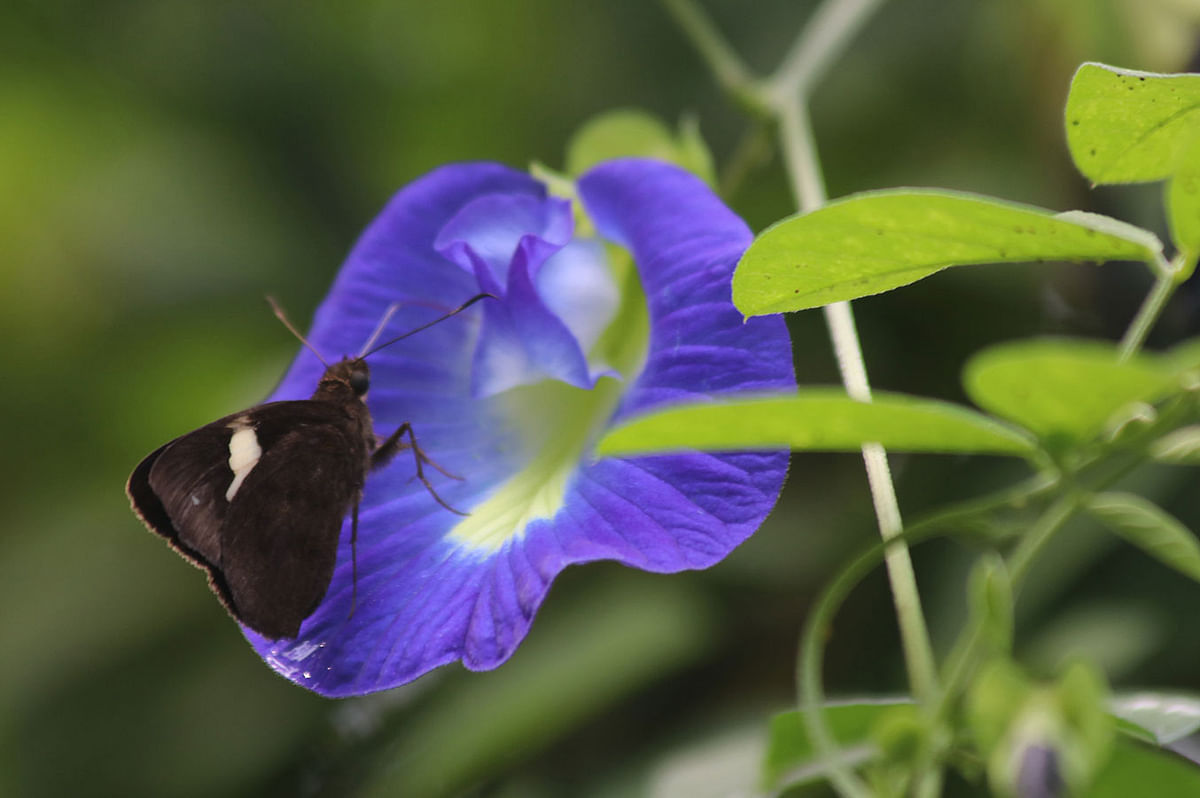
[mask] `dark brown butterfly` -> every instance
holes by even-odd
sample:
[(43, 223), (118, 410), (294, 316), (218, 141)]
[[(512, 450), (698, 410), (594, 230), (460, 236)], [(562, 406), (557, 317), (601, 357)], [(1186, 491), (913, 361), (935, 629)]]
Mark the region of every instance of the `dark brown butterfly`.
[[(328, 365), (310, 399), (265, 403), (220, 419), (181, 436), (150, 453), (133, 471), (125, 487), (134, 511), (149, 529), (165, 538), (183, 557), (208, 573), (210, 587), (235, 619), (267, 638), (292, 638), (324, 597), (333, 576), (340, 529), (348, 512), (351, 516), (351, 546), (357, 538), (358, 509), (367, 475), (407, 449), (413, 452), (417, 476), (439, 505), (457, 513), (436, 494), (423, 471), (425, 464), (446, 473), (420, 449), (410, 424), (405, 422), (383, 441), (376, 438), (366, 399), (370, 381), (366, 356), (458, 313), (489, 294), (480, 294), (435, 320), (371, 349), (396, 307), (390, 307), (359, 355)], [(323, 362), (319, 353), (298, 333), (272, 299), (277, 317)]]

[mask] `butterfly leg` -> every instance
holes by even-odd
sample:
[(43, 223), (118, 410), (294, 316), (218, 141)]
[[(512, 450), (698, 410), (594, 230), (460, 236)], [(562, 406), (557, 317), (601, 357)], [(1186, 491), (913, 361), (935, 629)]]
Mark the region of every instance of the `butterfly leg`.
[(406, 421), (383, 442), (378, 446), (371, 456), (371, 466), (372, 470), (387, 464), (398, 453), (411, 448), (414, 454), (416, 476), (435, 500), (444, 508), (459, 515), (467, 515), (446, 503), (436, 492), (422, 470), (424, 465), (429, 465), (447, 477), (454, 479), (463, 479), (447, 471), (426, 455), (417, 442), (411, 424)]

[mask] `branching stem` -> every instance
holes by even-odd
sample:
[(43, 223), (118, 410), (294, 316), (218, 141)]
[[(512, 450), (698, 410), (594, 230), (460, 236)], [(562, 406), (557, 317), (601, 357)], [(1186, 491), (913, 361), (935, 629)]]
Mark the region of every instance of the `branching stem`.
[(1157, 270), (1157, 277), (1153, 288), (1146, 297), (1122, 339), (1118, 358), (1122, 361), (1128, 360), (1141, 348), (1149, 331), (1162, 312), (1175, 289), (1180, 283), (1180, 277), (1189, 274), (1194, 266), (1194, 258), (1189, 260), (1181, 255), (1161, 269)]

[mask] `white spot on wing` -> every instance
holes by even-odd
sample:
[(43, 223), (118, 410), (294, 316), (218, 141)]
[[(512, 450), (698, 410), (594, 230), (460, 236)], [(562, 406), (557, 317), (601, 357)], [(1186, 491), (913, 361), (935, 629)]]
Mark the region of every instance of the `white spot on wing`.
[(230, 426), (234, 431), (230, 439), (229, 446), (230, 453), (229, 465), (234, 477), (225, 494), (226, 501), (232, 501), (242, 483), (258, 461), (262, 454), (254, 429), (244, 419), (240, 418), (233, 422)]

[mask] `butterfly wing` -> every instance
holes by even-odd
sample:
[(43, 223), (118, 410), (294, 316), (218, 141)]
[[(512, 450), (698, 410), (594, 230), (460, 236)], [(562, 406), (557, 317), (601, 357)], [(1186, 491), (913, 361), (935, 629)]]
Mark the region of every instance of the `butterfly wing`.
[(223, 498), (221, 484), (228, 484), (233, 477), (228, 465), (230, 431), (227, 426), (228, 419), (221, 419), (164, 445), (143, 459), (130, 476), (126, 489), (134, 510), (149, 528), (162, 536), (190, 562), (209, 571), (220, 562), (220, 534), (227, 505)]
[[(301, 622), (316, 608), (328, 588), (336, 561), (337, 545), (343, 519), (361, 494), (366, 464), (366, 446), (361, 434), (338, 423), (322, 423), (288, 431), (272, 441), (230, 504), (223, 529), (224, 576), (241, 620), (267, 637), (295, 637)], [(259, 428), (269, 433), (269, 422)]]
[(332, 577), (342, 519), (361, 493), (366, 461), (366, 442), (356, 419), (334, 404), (311, 400), (267, 404), (219, 420), (179, 438), (149, 455), (132, 473), (127, 490), (139, 517), (188, 559), (208, 572), (212, 589), (236, 619), (268, 638), (295, 637), (301, 623), (323, 598)]

